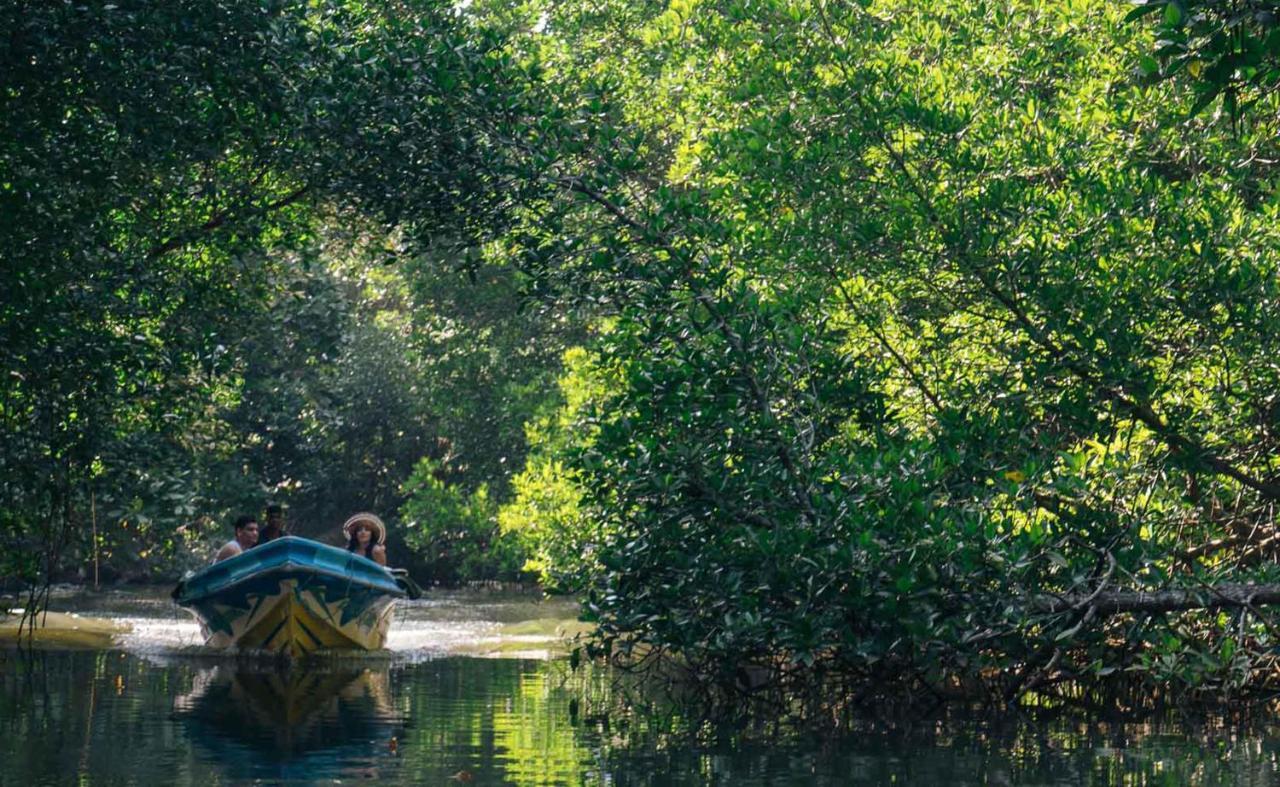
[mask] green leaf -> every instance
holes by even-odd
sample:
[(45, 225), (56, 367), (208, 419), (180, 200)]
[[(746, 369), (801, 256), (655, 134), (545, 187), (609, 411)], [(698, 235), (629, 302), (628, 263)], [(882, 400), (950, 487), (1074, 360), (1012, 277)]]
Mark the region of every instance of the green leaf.
[(1187, 114), (1187, 118), (1193, 118), (1210, 105), (1218, 96), (1220, 91), (1216, 89), (1212, 89), (1201, 93)]
[(1134, 3), (1135, 7), (1128, 12), (1124, 18), (1124, 22), (1131, 22), (1150, 14), (1160, 10), (1162, 4), (1162, 0), (1138, 0)]

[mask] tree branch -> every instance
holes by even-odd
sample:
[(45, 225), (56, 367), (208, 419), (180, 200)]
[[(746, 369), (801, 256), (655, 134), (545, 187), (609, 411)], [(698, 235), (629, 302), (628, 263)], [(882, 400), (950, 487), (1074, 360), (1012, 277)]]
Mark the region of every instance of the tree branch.
[(1112, 614), (1129, 612), (1152, 613), (1229, 608), (1247, 608), (1258, 605), (1280, 604), (1280, 584), (1226, 584), (1202, 589), (1172, 589), (1157, 591), (1112, 590), (1099, 593), (1076, 593), (1059, 596), (1046, 595), (1037, 597), (1032, 603), (1032, 609), (1037, 612), (1052, 614), (1076, 611), (1084, 604), (1102, 614)]
[(216, 230), (234, 220), (256, 216), (263, 216), (297, 202), (310, 192), (310, 185), (304, 185), (275, 201), (256, 209), (247, 210), (238, 215), (229, 210), (218, 211), (208, 220), (197, 227), (178, 234), (150, 248), (144, 258), (148, 263), (170, 252), (183, 247), (199, 238)]

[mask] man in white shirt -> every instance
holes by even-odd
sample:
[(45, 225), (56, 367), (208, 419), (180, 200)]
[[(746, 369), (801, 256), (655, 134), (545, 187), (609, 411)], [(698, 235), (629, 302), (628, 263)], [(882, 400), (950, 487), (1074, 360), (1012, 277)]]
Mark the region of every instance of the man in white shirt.
[(248, 515), (242, 515), (236, 519), (234, 526), (235, 538), (222, 547), (215, 558), (214, 563), (242, 554), (246, 550), (254, 546), (258, 541), (259, 527), (255, 518)]

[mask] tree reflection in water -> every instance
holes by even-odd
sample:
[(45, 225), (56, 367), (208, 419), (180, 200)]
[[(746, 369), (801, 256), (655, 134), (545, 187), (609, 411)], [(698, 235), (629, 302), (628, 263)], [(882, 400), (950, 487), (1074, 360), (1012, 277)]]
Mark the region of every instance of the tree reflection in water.
[[(927, 716), (865, 717), (824, 735), (752, 729), (713, 729), (619, 685), (617, 672), (586, 665), (572, 672), (565, 663), (508, 659), (443, 658), (416, 663), (320, 662), (283, 671), (232, 662), (201, 662), (183, 654), (149, 659), (118, 652), (39, 652), (29, 655), (0, 650), (0, 784), (109, 784), (331, 783), (562, 785), (833, 785), (1152, 784), (1277, 785), (1280, 733), (1274, 714), (1197, 716), (1188, 709), (1138, 716), (1097, 709), (1019, 707), (993, 715), (952, 706)], [(624, 701), (624, 694), (642, 702), (645, 711)], [(1119, 697), (1130, 712), (1138, 697)]]
[(387, 667), (361, 668), (348, 662), (308, 662), (285, 669), (264, 665), (226, 663), (198, 668), (191, 676), (191, 689), (173, 699), (173, 718), (202, 760), (216, 763), (228, 781), (368, 779), (400, 783), (446, 783), (466, 781), (534, 786), (582, 783), (595, 759), (569, 707), (570, 697), (579, 695), (581, 681), (565, 686), (566, 671), (559, 665), (537, 661), (444, 658), (390, 671)]

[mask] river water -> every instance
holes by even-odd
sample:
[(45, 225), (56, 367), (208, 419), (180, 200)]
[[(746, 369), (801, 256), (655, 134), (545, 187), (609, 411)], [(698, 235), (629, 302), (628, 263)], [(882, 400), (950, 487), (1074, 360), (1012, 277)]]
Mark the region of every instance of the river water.
[(1066, 715), (1035, 718), (1018, 712), (997, 718), (951, 714), (890, 722), (865, 719), (844, 735), (774, 737), (701, 728), (695, 736), (679, 715), (640, 714), (622, 701), (619, 676), (600, 666), (570, 670), (556, 639), (573, 628), (574, 606), (520, 594), (433, 592), (399, 610), (389, 655), (280, 668), (271, 664), (229, 660), (201, 650), (195, 625), (159, 592), (58, 595), (53, 608), (128, 622), (131, 629), (111, 649), (0, 651), (0, 784), (264, 784), (757, 785), (1082, 785), (1280, 785), (1280, 723), (1243, 726), (1206, 718), (1100, 722)]

